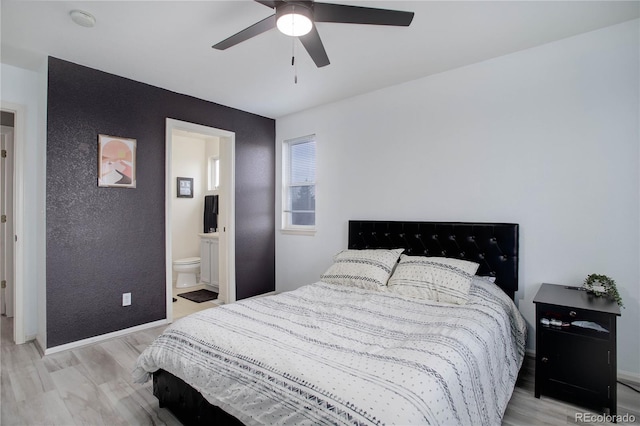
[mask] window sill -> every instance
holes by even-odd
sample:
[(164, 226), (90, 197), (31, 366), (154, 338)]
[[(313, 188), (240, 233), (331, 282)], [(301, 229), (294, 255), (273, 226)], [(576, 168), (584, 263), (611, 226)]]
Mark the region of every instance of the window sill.
[(299, 229), (285, 228), (280, 230), (281, 234), (294, 235), (298, 235), (315, 236), (317, 230), (313, 229)]

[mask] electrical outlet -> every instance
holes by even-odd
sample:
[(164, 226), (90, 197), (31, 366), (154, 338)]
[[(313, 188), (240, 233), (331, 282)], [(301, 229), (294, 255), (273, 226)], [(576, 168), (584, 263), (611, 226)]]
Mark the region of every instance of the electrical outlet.
[(122, 306), (130, 306), (131, 304), (131, 293), (123, 293), (122, 298)]

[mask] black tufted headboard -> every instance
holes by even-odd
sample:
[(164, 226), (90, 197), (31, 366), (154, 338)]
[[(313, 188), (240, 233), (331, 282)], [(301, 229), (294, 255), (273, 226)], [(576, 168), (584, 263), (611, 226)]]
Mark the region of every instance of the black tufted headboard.
[(374, 221), (364, 221), (354, 220), (349, 222), (348, 249), (405, 248), (404, 254), (411, 255), (447, 257), (462, 259), (479, 263), (478, 275), (496, 277), (496, 284), (500, 287), (513, 299), (518, 287), (518, 257), (519, 225), (506, 223), (428, 222)]

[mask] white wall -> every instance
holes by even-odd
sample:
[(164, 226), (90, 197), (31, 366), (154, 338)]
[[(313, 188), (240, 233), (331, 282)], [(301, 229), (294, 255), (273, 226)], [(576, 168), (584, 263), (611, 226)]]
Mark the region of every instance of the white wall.
[(0, 94), (2, 101), (19, 105), (24, 108), (24, 123), (25, 127), (23, 152), (24, 164), (23, 175), (24, 195), (24, 234), (18, 236), (24, 249), (24, 273), (23, 277), (24, 303), (22, 309), (24, 316), (24, 333), (27, 338), (34, 338), (37, 334), (39, 342), (43, 346), (45, 337), (44, 320), (44, 301), (37, 302), (44, 292), (45, 266), (44, 250), (42, 242), (45, 241), (45, 214), (46, 118), (46, 64), (38, 73), (2, 63), (0, 67), (1, 81), (1, 90)]
[[(286, 291), (315, 281), (330, 264), (333, 254), (346, 247), (348, 219), (367, 219), (518, 222), (521, 226), (520, 290), (516, 300), (530, 327), (528, 347), (534, 349), (534, 307), (532, 300), (542, 282), (578, 285), (590, 273), (608, 274), (616, 280), (626, 306), (619, 321), (618, 368), (637, 377), (640, 369), (639, 346), (640, 241), (639, 112), (639, 21), (636, 20), (299, 113), (276, 120), (278, 154), (283, 140), (313, 133), (317, 135), (317, 234), (312, 237), (276, 233), (276, 291)], [(282, 206), (278, 192), (276, 206)]]

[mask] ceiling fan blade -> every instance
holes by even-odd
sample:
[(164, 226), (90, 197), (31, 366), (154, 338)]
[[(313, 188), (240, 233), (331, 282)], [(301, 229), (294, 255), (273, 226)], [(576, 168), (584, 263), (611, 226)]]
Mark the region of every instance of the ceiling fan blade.
[(274, 14), (241, 31), (218, 43), (212, 46), (214, 48), (220, 50), (224, 50), (240, 43), (271, 29), (276, 27), (276, 16)]
[(395, 26), (409, 26), (414, 16), (414, 12), (409, 12), (347, 5), (324, 3), (317, 3), (313, 3), (314, 17), (315, 22), (327, 22), (340, 23), (363, 24), (386, 25)]
[(318, 68), (323, 67), (330, 64), (330, 62), (318, 32), (314, 24), (311, 30), (308, 34), (299, 37), (301, 42), (313, 60)]
[(257, 2), (266, 6), (274, 9), (281, 5), (281, 4), (285, 2), (282, 0), (254, 0)]

